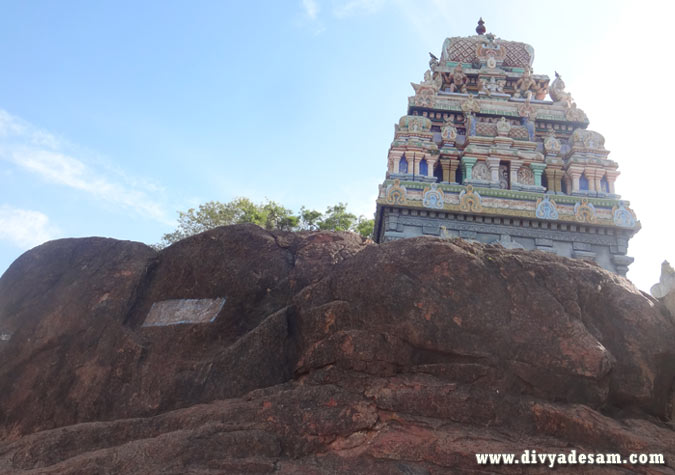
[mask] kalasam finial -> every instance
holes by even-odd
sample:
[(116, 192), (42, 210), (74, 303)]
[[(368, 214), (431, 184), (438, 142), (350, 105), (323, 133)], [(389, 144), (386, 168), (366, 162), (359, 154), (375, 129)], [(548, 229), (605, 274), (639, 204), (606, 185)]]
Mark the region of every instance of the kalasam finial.
[(481, 17), (478, 22), (478, 26), (476, 28), (476, 32), (479, 34), (477, 35), (481, 35), (485, 34), (486, 30), (484, 23), (485, 23)]

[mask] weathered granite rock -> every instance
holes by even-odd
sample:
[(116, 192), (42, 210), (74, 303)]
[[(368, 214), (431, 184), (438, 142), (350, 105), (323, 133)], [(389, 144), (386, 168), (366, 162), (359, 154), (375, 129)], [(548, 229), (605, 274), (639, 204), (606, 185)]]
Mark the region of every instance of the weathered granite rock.
[[(675, 320), (659, 302), (637, 291), (628, 281), (588, 263), (543, 253), (424, 238), (369, 245), (350, 233), (271, 233), (248, 224), (213, 230), (188, 239), (157, 253), (142, 244), (99, 239), (60, 240), (42, 245), (19, 258), (0, 280), (0, 333), (12, 335), (0, 341), (0, 431), (0, 473), (350, 473), (524, 473), (519, 466), (478, 466), (475, 452), (578, 452), (664, 453), (668, 466), (604, 467), (592, 473), (674, 473)], [(142, 326), (154, 303), (182, 299), (225, 299), (213, 322), (191, 324), (170, 315), (155, 316), (153, 326)], [(528, 466), (527, 473), (548, 473), (549, 468)]]
[(652, 295), (661, 301), (671, 313), (671, 315), (675, 315), (675, 271), (667, 260), (662, 263), (660, 281), (650, 289)]

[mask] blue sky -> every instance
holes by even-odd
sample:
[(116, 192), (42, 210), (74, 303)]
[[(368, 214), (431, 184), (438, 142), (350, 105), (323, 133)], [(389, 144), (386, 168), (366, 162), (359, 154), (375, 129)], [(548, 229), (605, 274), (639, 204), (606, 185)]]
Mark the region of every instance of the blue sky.
[(485, 19), (488, 30), (505, 39), (528, 42), (535, 48), (534, 73), (550, 75), (560, 72), (579, 106), (590, 117), (590, 128), (604, 134), (611, 158), (620, 163), (617, 191), (630, 201), (643, 225), (628, 252), (637, 259), (628, 276), (643, 290), (657, 281), (662, 259), (675, 260), (670, 190), (675, 170), (671, 151), (663, 143), (671, 134), (668, 74), (672, 74), (667, 30), (674, 13), (666, 2), (566, 2), (562, 5), (542, 2), (448, 2), (425, 0), (306, 0), (284, 2), (167, 1), (157, 2), (19, 2), (1, 1), (0, 23), (0, 273), (24, 251), (48, 239), (97, 235), (154, 243), (175, 227), (176, 212), (210, 200), (228, 201), (240, 195), (261, 201), (268, 197), (297, 211), (301, 205), (321, 210), (342, 200), (357, 214), (373, 215), (378, 184), (384, 179), (387, 152), (398, 117), (405, 115), (411, 81), (420, 81), (427, 66), (429, 50), (438, 56), (445, 37), (472, 35), (479, 15)]

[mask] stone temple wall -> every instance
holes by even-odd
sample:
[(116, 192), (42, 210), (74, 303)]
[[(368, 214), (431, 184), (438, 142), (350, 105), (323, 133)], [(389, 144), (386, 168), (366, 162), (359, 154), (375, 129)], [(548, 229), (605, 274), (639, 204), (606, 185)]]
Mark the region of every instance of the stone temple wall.
[(558, 227), (552, 230), (549, 223), (526, 219), (482, 216), (387, 207), (381, 210), (383, 218), (383, 225), (380, 229), (379, 242), (422, 236), (428, 236), (446, 238), (461, 238), (488, 244), (499, 244), (506, 248), (518, 248), (551, 252), (565, 257), (591, 259), (604, 268), (624, 276), (633, 258), (625, 256), (630, 230), (606, 229), (581, 225), (569, 225), (562, 229)]

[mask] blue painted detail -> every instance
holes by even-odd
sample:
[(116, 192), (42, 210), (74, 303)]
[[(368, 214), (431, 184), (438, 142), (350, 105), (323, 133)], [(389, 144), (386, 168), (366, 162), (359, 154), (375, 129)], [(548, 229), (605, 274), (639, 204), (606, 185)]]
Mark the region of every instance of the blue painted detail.
[(634, 216), (629, 210), (625, 208), (624, 202), (620, 202), (619, 207), (614, 210), (613, 217), (614, 222), (617, 226), (628, 227), (633, 227), (637, 224)]
[(609, 184), (607, 179), (605, 174), (605, 176), (603, 176), (600, 182), (601, 186), (601, 191), (607, 193), (609, 193)]
[(428, 165), (426, 159), (422, 159), (419, 165), (419, 174), (422, 176), (428, 176)]
[(407, 159), (403, 155), (399, 162), (399, 166), (398, 169), (399, 173), (403, 173), (406, 174), (408, 173), (408, 164)]
[(442, 167), (438, 161), (434, 170), (434, 178), (435, 176), (437, 182), (442, 182), (443, 180), (443, 172)]
[(443, 209), (444, 205), (443, 200), (443, 192), (437, 189), (437, 184), (432, 184), (430, 188), (424, 193), (423, 198), (423, 206), (434, 209)]
[(559, 215), (556, 207), (554, 203), (550, 201), (550, 196), (545, 196), (539, 203), (536, 208), (535, 214), (537, 218), (544, 219), (549, 219), (553, 220), (558, 219)]
[(588, 180), (585, 175), (586, 174), (582, 174), (580, 177), (579, 182), (579, 190), (582, 191), (588, 191), (589, 189), (589, 184)]
[(594, 217), (596, 216), (596, 211), (594, 206), (592, 203), (588, 203), (584, 198), (583, 202), (577, 202), (574, 207), (574, 212), (577, 217), (579, 212), (580, 208), (584, 207), (590, 210), (591, 216)]
[(530, 141), (534, 141), (535, 133), (535, 126), (533, 122), (529, 120), (528, 119), (527, 117), (523, 117), (521, 121), (522, 125), (527, 129)]

